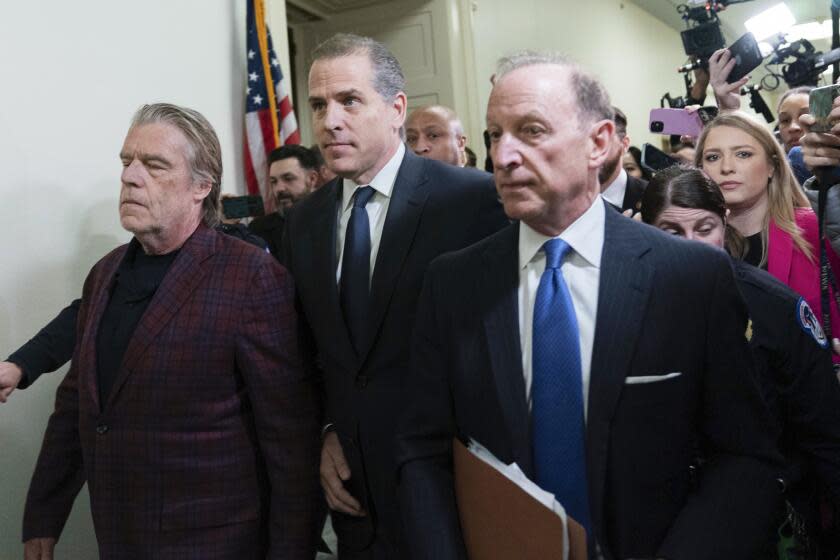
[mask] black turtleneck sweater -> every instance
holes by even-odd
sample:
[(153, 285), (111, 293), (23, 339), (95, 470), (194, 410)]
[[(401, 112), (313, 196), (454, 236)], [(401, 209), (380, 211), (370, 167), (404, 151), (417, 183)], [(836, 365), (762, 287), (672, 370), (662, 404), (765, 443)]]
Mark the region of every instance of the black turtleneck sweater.
[(109, 396), (130, 340), (143, 315), (179, 251), (174, 251), (164, 255), (147, 255), (137, 240), (133, 239), (130, 243), (125, 256), (116, 272), (108, 303), (100, 322), (97, 337), (97, 372), (100, 402), (103, 409)]

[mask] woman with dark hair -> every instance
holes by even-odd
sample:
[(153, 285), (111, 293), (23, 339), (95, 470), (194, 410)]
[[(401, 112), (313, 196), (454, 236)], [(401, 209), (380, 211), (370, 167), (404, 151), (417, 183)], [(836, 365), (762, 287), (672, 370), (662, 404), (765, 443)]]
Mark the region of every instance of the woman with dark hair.
[(650, 178), (649, 175), (641, 164), (641, 150), (635, 146), (630, 146), (624, 155), (622, 161), (623, 168), (628, 175), (637, 179), (643, 179), (647, 182)]
[[(819, 322), (804, 299), (769, 274), (740, 260), (733, 259), (736, 281), (748, 308), (750, 319), (746, 333), (766, 400), (780, 430), (779, 446), (787, 460), (787, 468), (782, 477), (786, 485), (786, 497), (795, 512), (805, 520), (810, 535), (821, 535), (824, 530), (820, 507), (831, 506), (836, 515), (840, 513), (840, 385), (834, 374), (827, 341)], [(657, 173), (650, 182), (642, 198), (641, 220), (666, 232), (726, 249), (735, 257), (744, 253), (744, 238), (727, 224), (728, 210), (722, 193), (717, 184), (697, 169), (676, 166)], [(830, 559), (840, 551), (836, 549)]]

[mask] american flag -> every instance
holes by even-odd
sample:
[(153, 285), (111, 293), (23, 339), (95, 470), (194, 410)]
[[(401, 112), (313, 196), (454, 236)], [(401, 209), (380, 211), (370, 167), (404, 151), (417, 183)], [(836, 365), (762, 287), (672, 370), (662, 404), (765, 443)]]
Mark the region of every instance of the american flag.
[(244, 164), (248, 194), (261, 194), (266, 204), (266, 212), (274, 211), (274, 199), (268, 193), (267, 155), (274, 149), (284, 144), (300, 144), (300, 136), (290, 98), (287, 94), (279, 61), (274, 50), (269, 30), (266, 24), (263, 0), (249, 0), (247, 11), (247, 62), (246, 103), (244, 143)]

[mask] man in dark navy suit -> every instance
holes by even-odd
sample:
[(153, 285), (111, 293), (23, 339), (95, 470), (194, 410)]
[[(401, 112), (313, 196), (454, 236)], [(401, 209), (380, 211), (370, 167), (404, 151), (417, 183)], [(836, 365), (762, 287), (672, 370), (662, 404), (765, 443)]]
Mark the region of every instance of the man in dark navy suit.
[(694, 243), (677, 240), (611, 211), (600, 197), (597, 176), (614, 136), (613, 112), (603, 86), (578, 67), (557, 56), (526, 53), (501, 61), (486, 115), (496, 182), (507, 215), (519, 221), (473, 246), (437, 259), (427, 272), (415, 326), (408, 407), (397, 436), (400, 505), (411, 557), (440, 560), (466, 557), (454, 495), (451, 456), (452, 437), (473, 438), (506, 463), (516, 462), (536, 483), (553, 494), (588, 531), (590, 557), (700, 559), (760, 557), (780, 497), (775, 475), (779, 458), (773, 443), (769, 418), (755, 382), (745, 336), (747, 317), (725, 254)]
[(598, 176), (602, 197), (608, 202), (623, 212), (629, 210), (633, 213), (639, 212), (641, 208), (641, 198), (647, 185), (647, 181), (630, 176), (623, 168), (622, 161), (630, 146), (630, 139), (627, 135), (627, 117), (618, 107), (613, 106), (615, 129), (613, 140), (606, 159), (599, 171)]
[(337, 534), (340, 558), (405, 558), (400, 516), (397, 507), (393, 444), (395, 423), (406, 404), (403, 389), (409, 373), (409, 345), (422, 279), (429, 262), (442, 253), (470, 245), (508, 224), (489, 175), (414, 156), (399, 139), (406, 112), (403, 74), (395, 57), (379, 42), (353, 35), (337, 35), (316, 48), (309, 77), (309, 98), (315, 134), (328, 166), (339, 177), (313, 193), (289, 212), (282, 259), (295, 278), (299, 303), (322, 375), (326, 407), (321, 463), (321, 480)]

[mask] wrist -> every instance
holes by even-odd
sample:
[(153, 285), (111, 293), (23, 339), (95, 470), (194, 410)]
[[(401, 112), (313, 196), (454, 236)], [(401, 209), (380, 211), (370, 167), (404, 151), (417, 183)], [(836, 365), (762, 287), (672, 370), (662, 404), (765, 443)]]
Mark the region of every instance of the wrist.
[(29, 384), (27, 376), (27, 369), (25, 364), (11, 357), (6, 360), (5, 362), (15, 367), (18, 378), (16, 385), (16, 389), (22, 389), (26, 388)]

